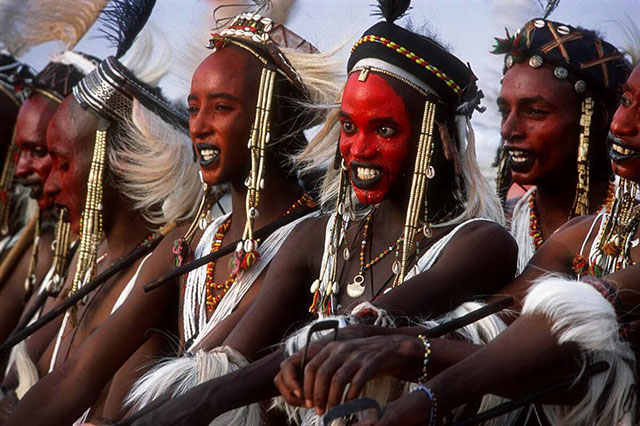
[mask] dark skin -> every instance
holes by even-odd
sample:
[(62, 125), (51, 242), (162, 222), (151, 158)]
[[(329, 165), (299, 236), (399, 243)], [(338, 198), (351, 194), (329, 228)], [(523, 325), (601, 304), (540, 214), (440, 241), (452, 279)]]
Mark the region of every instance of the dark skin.
[[(245, 180), (250, 170), (250, 160), (246, 146), (254, 116), (259, 81), (262, 64), (252, 55), (239, 47), (229, 46), (215, 52), (203, 61), (194, 74), (188, 99), (190, 114), (190, 134), (197, 152), (203, 177), (207, 183), (214, 185), (225, 183), (230, 184), (233, 215), (229, 231), (224, 236), (223, 245), (241, 238), (246, 220), (245, 204), (246, 194)], [(280, 164), (281, 159), (276, 159), (277, 151), (267, 149), (266, 169), (264, 173), (265, 186), (260, 192), (259, 216), (254, 223), (254, 231), (278, 219), (303, 193), (295, 177), (288, 174)], [(253, 284), (234, 311), (203, 339), (198, 348), (211, 349), (221, 344), (255, 300), (265, 277), (264, 271)], [(217, 260), (214, 272), (214, 282), (224, 282), (232, 272), (229, 263), (232, 253)], [(219, 149), (219, 156), (209, 164), (204, 160), (202, 150)], [(209, 318), (213, 311), (207, 312)], [(219, 289), (212, 294), (219, 294)]]
[[(45, 376), (25, 396), (5, 424), (70, 424), (82, 415), (87, 407), (93, 407), (88, 419), (108, 416), (119, 418), (121, 408), (107, 403), (112, 378), (130, 358), (138, 356), (138, 360), (164, 353), (165, 340), (155, 330), (172, 330), (177, 318), (168, 314), (175, 299), (175, 289), (170, 286), (147, 296), (141, 286), (154, 277), (171, 269), (171, 252), (172, 240), (166, 238), (144, 265), (130, 294), (120, 308), (111, 314), (115, 302), (140, 265), (141, 259), (112, 278), (98, 290), (91, 294), (87, 305), (79, 304), (76, 316), (80, 321), (76, 327), (67, 326), (61, 342), (53, 372)], [(47, 135), (49, 150), (53, 158), (54, 165), (45, 185), (45, 193), (54, 197), (56, 203), (65, 205), (69, 210), (72, 230), (79, 230), (79, 213), (84, 205), (84, 196), (91, 159), (94, 134), (98, 124), (98, 118), (80, 107), (70, 96), (63, 102), (50, 123)], [(105, 258), (98, 266), (98, 273), (115, 261), (128, 253), (149, 235), (150, 229), (139, 213), (126, 208), (128, 202), (122, 198), (106, 177), (103, 196), (103, 226), (105, 238), (97, 255)], [(41, 373), (47, 373), (56, 339), (52, 339), (38, 364)], [(69, 270), (66, 287), (75, 275), (75, 263)], [(38, 407), (38, 417), (33, 418), (34, 407)], [(54, 399), (49, 396), (54, 392), (60, 396)]]
[(16, 122), (19, 106), (14, 99), (7, 96), (4, 93), (0, 92), (0, 110), (3, 114), (0, 114), (0, 161), (4, 164), (6, 154), (11, 142), (12, 133)]
[[(307, 311), (313, 296), (309, 291), (310, 284), (318, 275), (323, 251), (325, 226), (328, 219), (324, 216), (305, 221), (296, 228), (279, 252), (268, 271), (264, 284), (256, 301), (224, 342), (250, 359), (262, 358), (245, 368), (206, 383), (163, 405), (157, 404), (144, 412), (135, 424), (201, 424), (228, 410), (274, 395), (273, 378), (278, 371), (284, 353), (279, 350), (265, 357), (263, 349), (283, 339), (289, 331), (312, 318)], [(475, 296), (492, 294), (500, 286), (512, 278), (515, 271), (515, 243), (502, 227), (494, 223), (479, 221), (466, 226), (451, 240), (434, 266), (384, 295), (382, 290), (391, 286), (389, 279), (393, 258), (388, 255), (367, 273), (367, 289), (361, 297), (354, 299), (345, 294), (345, 286), (358, 272), (360, 267), (357, 252), (346, 262), (340, 256), (338, 267), (341, 291), (337, 294), (341, 312), (346, 312), (359, 303), (367, 300), (391, 313), (415, 317), (421, 315), (438, 315)], [(381, 252), (396, 240), (401, 233), (407, 201), (407, 191), (399, 189), (408, 186), (410, 175), (397, 177), (395, 185), (391, 185), (373, 217), (371, 239), (367, 243), (373, 253)], [(377, 117), (368, 117), (364, 126), (358, 110), (344, 109), (344, 102), (341, 116), (350, 118), (362, 128), (372, 129), (374, 123), (397, 130), (399, 123)], [(357, 220), (347, 230), (347, 242), (360, 242), (362, 220)], [(421, 245), (425, 250), (447, 233), (452, 227), (435, 228), (433, 238), (421, 240)], [(457, 254), (473, 251), (481, 243), (486, 249), (470, 262)], [(356, 91), (359, 98), (371, 93), (364, 84)], [(357, 332), (374, 334), (371, 327), (362, 325)], [(359, 333), (340, 330), (339, 336), (355, 336)], [(362, 85), (357, 79), (350, 79), (348, 84)], [(387, 129), (379, 129), (381, 134), (390, 135)], [(358, 130), (349, 127), (352, 136)], [(118, 424), (132, 424), (129, 419)], [(429, 186), (436, 192), (438, 185)]]
[[(51, 168), (51, 160), (46, 148), (46, 132), (47, 126), (57, 106), (55, 102), (40, 95), (34, 94), (21, 106), (16, 123), (15, 143), (20, 150), (15, 172), (15, 176), (22, 185), (31, 188), (31, 197), (38, 201), (44, 219), (52, 220), (50, 210), (52, 206), (51, 200), (43, 195), (43, 186)], [(0, 341), (4, 341), (17, 324), (26, 305), (28, 295), (25, 289), (25, 283), (32, 254), (33, 246), (27, 250), (5, 282), (0, 288), (0, 311), (2, 315), (0, 322)], [(41, 231), (36, 277), (41, 280), (46, 273), (52, 259), (51, 243), (53, 239), (53, 229), (49, 227)], [(0, 372), (0, 377), (4, 377), (4, 368)]]
[[(505, 73), (497, 103), (502, 116), (501, 136), (507, 148), (527, 151), (526, 160), (520, 166), (512, 159), (510, 164), (513, 181), (520, 185), (536, 185), (535, 203), (538, 211), (539, 225), (543, 238), (547, 238), (567, 220), (573, 205), (577, 181), (576, 161), (580, 130), (580, 111), (581, 101), (570, 81), (555, 78), (552, 70), (545, 67), (533, 68), (526, 64), (516, 64)], [(589, 202), (590, 213), (595, 213), (599, 208), (606, 193), (608, 182), (606, 175), (594, 165), (591, 172)], [(592, 138), (593, 151), (604, 155), (605, 132), (600, 129), (592, 131), (601, 138)], [(609, 126), (607, 121), (603, 126)]]
[[(439, 418), (461, 404), (474, 400), (488, 393), (517, 397), (554, 382), (557, 378), (576, 372), (575, 360), (579, 354), (578, 349), (570, 344), (560, 345), (551, 330), (551, 325), (544, 316), (527, 314), (519, 317), (510, 327), (491, 343), (469, 354), (463, 360), (436, 374), (427, 384), (438, 398)], [(590, 217), (576, 218), (560, 229), (537, 252), (522, 276), (505, 288), (504, 293), (516, 295), (520, 302), (533, 280), (549, 270), (573, 276), (572, 261), (582, 244), (594, 219)], [(623, 88), (621, 104), (613, 118), (611, 134), (632, 150), (640, 150), (640, 68), (636, 68)], [(358, 425), (417, 425), (429, 421), (430, 402), (423, 392), (415, 392), (387, 405), (382, 419), (361, 421)], [(638, 276), (640, 268), (634, 265), (606, 276), (607, 281), (613, 284), (618, 292), (618, 316), (631, 323), (638, 320)], [(291, 369), (299, 364), (298, 355), (284, 362), (278, 387), (290, 401), (300, 404), (302, 392), (297, 378)], [(611, 162), (613, 170), (628, 179), (636, 182), (640, 181), (640, 162), (633, 154), (625, 158)], [(321, 377), (309, 375), (305, 369), (304, 396), (311, 385), (321, 389), (330, 385), (334, 394), (334, 383), (340, 384), (340, 373)], [(408, 362), (398, 362), (395, 368), (405, 365), (413, 366), (415, 373), (416, 355), (421, 352), (415, 345), (415, 337), (396, 337), (401, 341), (396, 346), (414, 341), (413, 350), (403, 357), (399, 351), (393, 355)], [(373, 372), (366, 361), (359, 368), (365, 371), (366, 379), (385, 374), (401, 376), (396, 370), (383, 366)], [(554, 395), (548, 403), (569, 404), (581, 394), (580, 390), (571, 393)], [(359, 346), (365, 349), (359, 355), (361, 361), (381, 349), (379, 344), (366, 348), (364, 340)], [(636, 259), (640, 254), (640, 247), (631, 249), (631, 258)], [(332, 354), (343, 363), (346, 358), (333, 349)], [(321, 369), (329, 370), (330, 363), (320, 359)], [(587, 241), (585, 253), (593, 243), (594, 234)], [(412, 371), (404, 367), (402, 375)], [(347, 397), (355, 397), (351, 391)]]

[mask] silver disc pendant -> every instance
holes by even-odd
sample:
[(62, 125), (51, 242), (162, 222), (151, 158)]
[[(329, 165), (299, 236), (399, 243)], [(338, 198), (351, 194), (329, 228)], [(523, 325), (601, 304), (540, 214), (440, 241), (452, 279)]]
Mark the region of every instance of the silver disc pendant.
[(352, 283), (348, 284), (347, 288), (347, 292), (348, 296), (355, 299), (361, 297), (364, 293), (365, 289), (364, 282), (364, 276), (361, 274), (357, 274)]

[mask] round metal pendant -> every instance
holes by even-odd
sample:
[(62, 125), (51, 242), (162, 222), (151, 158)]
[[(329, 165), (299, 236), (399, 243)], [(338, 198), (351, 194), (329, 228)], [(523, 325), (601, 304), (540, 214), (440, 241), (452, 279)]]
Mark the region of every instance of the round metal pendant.
[(575, 84), (574, 86), (575, 90), (578, 94), (582, 94), (586, 91), (587, 85), (586, 87), (586, 82), (583, 80), (578, 80)]
[(559, 66), (554, 69), (554, 76), (559, 79), (564, 79), (568, 77), (568, 71), (566, 68)]
[(543, 65), (543, 60), (541, 56), (537, 55), (533, 55), (529, 60), (529, 65), (533, 68), (538, 68)]
[(249, 210), (249, 217), (253, 219), (256, 219), (259, 215), (259, 211), (255, 207), (251, 207)]
[(423, 235), (427, 238), (431, 238), (432, 234), (433, 235), (431, 227), (427, 224), (424, 224), (422, 229)]
[(513, 55), (507, 55), (505, 58), (505, 67), (508, 69), (512, 67), (514, 63), (514, 59)]
[(357, 274), (352, 283), (348, 284), (347, 289), (347, 293), (349, 297), (353, 298), (357, 298), (361, 297), (364, 293), (366, 287), (363, 285), (364, 281), (364, 276), (361, 274)]

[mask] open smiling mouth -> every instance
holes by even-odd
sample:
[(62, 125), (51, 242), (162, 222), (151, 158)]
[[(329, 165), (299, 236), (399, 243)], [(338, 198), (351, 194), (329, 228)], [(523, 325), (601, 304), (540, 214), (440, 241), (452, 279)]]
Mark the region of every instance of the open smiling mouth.
[(535, 154), (530, 151), (512, 147), (507, 147), (509, 155), (509, 164), (513, 171), (518, 172), (523, 172), (528, 170), (533, 164), (535, 160)]
[(620, 139), (610, 134), (609, 133), (608, 139), (609, 145), (609, 155), (611, 159), (617, 163), (634, 159), (640, 157), (640, 150), (632, 147), (627, 143)]
[(204, 143), (199, 143), (196, 145), (199, 155), (199, 164), (202, 166), (207, 166), (219, 161), (220, 155), (220, 149), (216, 146)]
[(351, 162), (350, 165), (353, 183), (357, 188), (364, 189), (369, 189), (376, 185), (383, 175), (382, 170), (379, 166), (375, 165), (355, 162)]

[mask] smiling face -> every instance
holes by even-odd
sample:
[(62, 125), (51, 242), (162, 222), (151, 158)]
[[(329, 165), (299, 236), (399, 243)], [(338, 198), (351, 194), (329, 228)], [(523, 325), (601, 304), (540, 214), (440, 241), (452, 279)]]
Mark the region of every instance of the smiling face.
[(40, 209), (45, 210), (51, 208), (53, 201), (50, 197), (44, 196), (43, 187), (52, 166), (52, 161), (47, 149), (46, 138), (47, 126), (57, 107), (58, 103), (34, 92), (25, 102), (20, 109), (17, 120), (15, 142), (20, 150), (20, 154), (15, 174), (16, 178), (20, 179), (22, 184), (31, 190), (30, 196), (38, 201)]
[(613, 171), (620, 176), (636, 182), (640, 182), (640, 66), (634, 69), (627, 81), (623, 86), (623, 93), (621, 97), (620, 104), (613, 118), (609, 140), (611, 146), (610, 153)]
[(402, 99), (382, 76), (371, 72), (365, 81), (358, 81), (359, 73), (352, 73), (345, 87), (339, 117), (341, 127), (340, 140), (340, 151), (348, 169), (354, 190), (359, 201), (366, 204), (376, 204), (382, 202), (388, 195), (398, 177), (404, 169), (409, 151), (411, 131), (410, 119)]
[(89, 175), (95, 136), (98, 120), (96, 116), (82, 108), (72, 96), (68, 96), (56, 111), (49, 124), (47, 132), (47, 148), (51, 156), (53, 164), (44, 189), (45, 195), (53, 198), (55, 203), (67, 207), (72, 231), (78, 235), (80, 228), (80, 218), (85, 205), (87, 181)]
[(204, 181), (211, 184), (243, 182), (249, 171), (249, 157), (247, 147), (256, 104), (259, 79), (260, 64), (256, 59), (243, 49), (232, 46), (228, 46), (213, 53), (203, 61), (193, 75), (190, 94), (188, 100), (190, 117), (189, 122), (190, 135), (196, 149)]
[(520, 184), (538, 184), (554, 182), (570, 173), (575, 173), (580, 129), (580, 112), (581, 101), (569, 81), (556, 79), (551, 70), (544, 67), (533, 68), (526, 64), (515, 64), (504, 76), (500, 94), (497, 101), (502, 117), (501, 136), (509, 153), (509, 163), (513, 180)]

